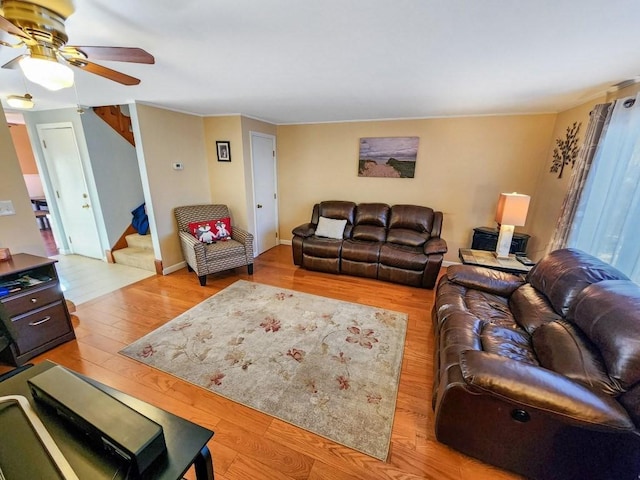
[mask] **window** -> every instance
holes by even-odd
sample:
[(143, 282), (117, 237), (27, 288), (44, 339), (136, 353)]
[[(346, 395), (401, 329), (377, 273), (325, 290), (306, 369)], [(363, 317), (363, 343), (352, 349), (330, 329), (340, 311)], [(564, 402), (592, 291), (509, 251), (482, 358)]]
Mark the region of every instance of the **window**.
[(640, 104), (639, 97), (620, 100), (616, 102), (609, 124), (600, 139), (590, 171), (580, 199), (569, 237), (568, 246), (583, 250), (611, 264), (629, 276), (635, 282), (640, 283)]

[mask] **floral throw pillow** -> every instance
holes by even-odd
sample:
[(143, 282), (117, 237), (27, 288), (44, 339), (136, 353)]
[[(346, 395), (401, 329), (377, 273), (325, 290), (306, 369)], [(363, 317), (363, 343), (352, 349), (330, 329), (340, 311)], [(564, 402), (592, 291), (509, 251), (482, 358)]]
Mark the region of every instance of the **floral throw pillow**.
[(193, 222), (188, 225), (190, 231), (201, 243), (214, 243), (218, 241), (225, 241), (230, 239), (232, 234), (231, 222), (229, 217), (199, 222)]

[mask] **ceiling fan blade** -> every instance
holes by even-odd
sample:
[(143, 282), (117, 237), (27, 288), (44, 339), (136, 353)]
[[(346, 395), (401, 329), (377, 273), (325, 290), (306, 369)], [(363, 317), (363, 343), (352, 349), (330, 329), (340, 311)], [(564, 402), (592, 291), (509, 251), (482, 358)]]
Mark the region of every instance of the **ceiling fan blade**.
[(83, 59), (69, 58), (71, 59), (67, 59), (68, 63), (74, 66), (116, 82), (129, 86), (140, 84), (140, 80), (134, 77), (128, 75), (88, 61)]
[(147, 64), (154, 64), (155, 60), (153, 56), (141, 48), (119, 47), (93, 46), (68, 46), (61, 50), (63, 54), (67, 54), (74, 55), (74, 52), (78, 52), (81, 55), (92, 60), (107, 61), (116, 61), (136, 63)]
[(19, 56), (11, 60), (0, 67), (0, 68), (15, 69), (19, 68), (19, 61), (27, 55), (19, 55)]
[(1, 29), (24, 40), (33, 40), (31, 36), (2, 16), (0, 16), (0, 29)]

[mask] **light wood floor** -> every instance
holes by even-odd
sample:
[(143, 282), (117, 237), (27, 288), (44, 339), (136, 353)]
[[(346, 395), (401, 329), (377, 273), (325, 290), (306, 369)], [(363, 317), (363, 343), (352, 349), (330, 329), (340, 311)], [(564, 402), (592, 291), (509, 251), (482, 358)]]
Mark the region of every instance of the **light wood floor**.
[[(268, 480), (473, 479), (513, 479), (517, 477), (460, 454), (437, 442), (433, 430), (433, 413), (430, 407), (433, 351), (430, 314), (433, 298), (433, 291), (346, 276), (330, 275), (299, 269), (293, 266), (290, 246), (278, 246), (256, 259), (254, 276), (248, 277), (245, 268), (209, 277), (207, 287), (200, 287), (195, 274), (182, 270), (167, 276), (151, 277), (79, 306), (73, 317), (77, 338), (36, 358), (35, 362), (48, 359), (80, 372), (215, 431), (214, 439), (210, 442), (216, 480)], [(405, 312), (410, 314), (389, 459), (387, 463), (382, 462), (230, 401), (118, 354), (120, 349), (240, 278), (324, 296)], [(186, 477), (194, 478), (192, 471)]]

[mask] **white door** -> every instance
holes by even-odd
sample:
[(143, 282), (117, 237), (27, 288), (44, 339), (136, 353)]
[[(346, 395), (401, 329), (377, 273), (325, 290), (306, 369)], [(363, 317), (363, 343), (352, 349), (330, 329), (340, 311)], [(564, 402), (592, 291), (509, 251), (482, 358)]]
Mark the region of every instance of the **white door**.
[(81, 159), (72, 126), (56, 127), (39, 126), (38, 131), (46, 165), (55, 197), (55, 201), (62, 223), (64, 234), (68, 241), (72, 253), (95, 258), (102, 259), (103, 255), (93, 209), (90, 200)]
[(256, 249), (258, 255), (279, 244), (278, 233), (277, 197), (275, 142), (275, 136), (251, 132), (251, 147), (254, 194), (254, 207)]

